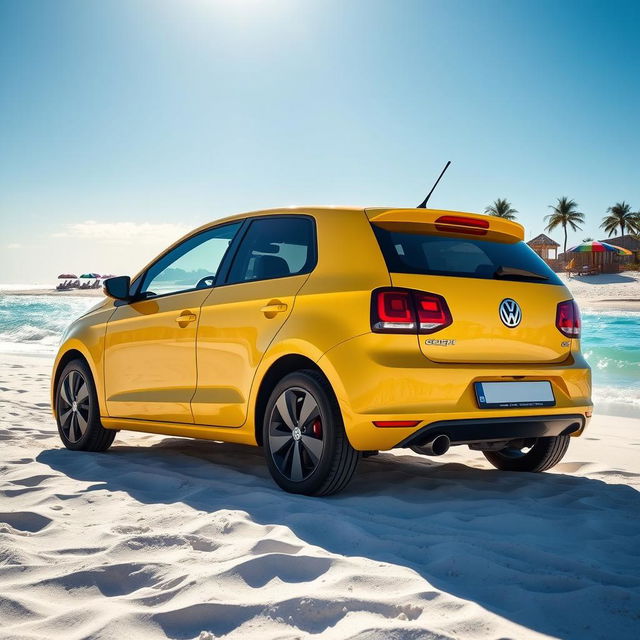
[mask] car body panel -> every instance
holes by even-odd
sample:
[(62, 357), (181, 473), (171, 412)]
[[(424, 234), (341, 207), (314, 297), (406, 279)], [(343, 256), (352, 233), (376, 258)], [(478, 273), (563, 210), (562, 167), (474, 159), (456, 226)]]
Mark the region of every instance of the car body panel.
[[(209, 294), (210, 290), (199, 290), (154, 298), (117, 306), (109, 321), (105, 338), (104, 373), (107, 412), (110, 416), (146, 420), (159, 420), (184, 423), (192, 422), (191, 401), (196, 389), (197, 374), (196, 367), (196, 339), (200, 307)], [(196, 319), (189, 322), (178, 322), (179, 318), (189, 315)]]
[(295, 296), (308, 278), (309, 273), (282, 278), (234, 284), (214, 288), (202, 307), (197, 342), (198, 377), (197, 388), (192, 400), (194, 421), (199, 424), (229, 427), (240, 427), (246, 420), (249, 394), (256, 370), (270, 344), (293, 310)]
[[(318, 364), (330, 380), (340, 402), (350, 442), (357, 450), (390, 449), (427, 424), (438, 421), (477, 418), (510, 417), (590, 412), (592, 406), (590, 369), (576, 346), (568, 362), (552, 365), (435, 363), (426, 359), (417, 348), (416, 336), (367, 333), (342, 343), (323, 355)], [(477, 381), (504, 381), (509, 380), (550, 380), (556, 399), (556, 407), (480, 410), (475, 397), (473, 383)], [(418, 420), (420, 425), (409, 428), (378, 428), (372, 424), (376, 421)]]
[(95, 383), (101, 415), (107, 415), (104, 391), (104, 378), (103, 371), (105, 347), (105, 338), (107, 323), (115, 309), (113, 300), (105, 299), (100, 302), (89, 311), (69, 325), (63, 334), (60, 347), (53, 364), (53, 374), (51, 380), (51, 406), (54, 413), (56, 404), (55, 391), (59, 375), (64, 364), (72, 354), (79, 353), (88, 364), (92, 373)]

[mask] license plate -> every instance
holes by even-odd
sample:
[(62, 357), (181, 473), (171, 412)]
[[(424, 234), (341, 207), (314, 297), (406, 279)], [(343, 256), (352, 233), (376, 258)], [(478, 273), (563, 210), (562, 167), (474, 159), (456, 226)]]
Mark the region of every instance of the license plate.
[(555, 398), (549, 381), (510, 381), (508, 382), (475, 382), (475, 391), (479, 407), (485, 408), (543, 407), (555, 406)]

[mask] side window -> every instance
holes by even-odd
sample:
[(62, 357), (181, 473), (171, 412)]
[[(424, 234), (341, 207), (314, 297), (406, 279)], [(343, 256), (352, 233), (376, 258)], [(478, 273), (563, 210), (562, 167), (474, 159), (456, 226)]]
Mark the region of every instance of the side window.
[(149, 296), (166, 294), (213, 286), (218, 269), (229, 246), (239, 229), (242, 223), (238, 222), (214, 228), (191, 237), (163, 257), (150, 267), (144, 277), (140, 292)]
[(242, 240), (229, 274), (228, 283), (236, 283), (285, 277), (309, 272), (313, 268), (315, 259), (314, 228), (312, 219), (290, 216), (263, 218), (252, 221), (245, 236)]

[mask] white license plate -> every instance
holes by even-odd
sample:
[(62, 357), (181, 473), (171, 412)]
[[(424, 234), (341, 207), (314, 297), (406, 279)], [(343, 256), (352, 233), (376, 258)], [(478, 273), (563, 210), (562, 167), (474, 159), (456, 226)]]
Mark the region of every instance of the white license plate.
[(475, 390), (479, 408), (503, 408), (526, 407), (538, 407), (555, 406), (555, 398), (549, 381), (512, 381), (507, 382), (475, 382)]

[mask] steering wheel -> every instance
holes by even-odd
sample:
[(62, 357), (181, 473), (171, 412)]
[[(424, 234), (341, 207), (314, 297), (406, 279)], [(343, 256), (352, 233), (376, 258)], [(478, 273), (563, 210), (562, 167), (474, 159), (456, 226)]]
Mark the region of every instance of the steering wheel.
[(213, 287), (215, 280), (215, 275), (209, 275), (202, 278), (198, 281), (196, 285), (196, 289), (200, 289)]

